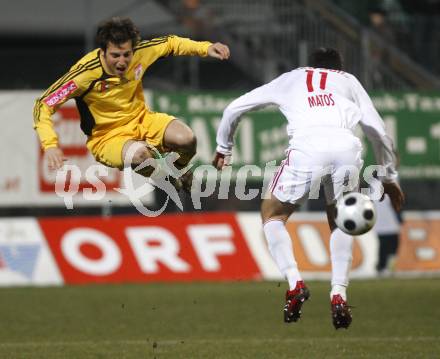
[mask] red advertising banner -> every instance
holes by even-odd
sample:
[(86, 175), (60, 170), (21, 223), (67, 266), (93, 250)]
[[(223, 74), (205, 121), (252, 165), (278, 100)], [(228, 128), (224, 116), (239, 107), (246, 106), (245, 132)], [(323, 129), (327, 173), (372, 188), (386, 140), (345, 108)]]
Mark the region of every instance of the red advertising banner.
[(39, 220), (40, 225), (66, 284), (72, 284), (96, 282), (131, 282), (207, 280), (212, 281), (260, 279), (261, 275), (254, 258), (252, 256), (237, 222), (235, 214), (179, 214), (177, 215), (164, 215), (157, 218), (138, 216), (123, 216), (106, 219), (98, 217), (66, 218), (51, 218)]

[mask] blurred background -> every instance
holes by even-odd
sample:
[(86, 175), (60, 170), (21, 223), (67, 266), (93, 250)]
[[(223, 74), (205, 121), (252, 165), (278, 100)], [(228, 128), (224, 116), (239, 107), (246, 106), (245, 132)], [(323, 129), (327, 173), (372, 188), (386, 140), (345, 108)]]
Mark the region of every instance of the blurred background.
[[(128, 199), (114, 190), (122, 186), (122, 174), (114, 171), (102, 179), (108, 191), (104, 197), (86, 201), (82, 191), (95, 185), (82, 176), (74, 200), (74, 209), (67, 209), (63, 199), (55, 194), (55, 175), (47, 172), (32, 125), (32, 103), (46, 88), (67, 71), (82, 55), (95, 48), (94, 39), (97, 23), (114, 15), (131, 17), (145, 39), (172, 34), (199, 40), (219, 41), (229, 45), (232, 54), (230, 60), (221, 62), (206, 58), (180, 57), (161, 59), (148, 69), (144, 78), (146, 100), (155, 111), (170, 113), (187, 122), (198, 136), (199, 145), (195, 165), (209, 164), (215, 151), (215, 130), (224, 108), (232, 99), (296, 67), (306, 65), (309, 53), (318, 46), (336, 47), (343, 54), (346, 71), (356, 75), (368, 91), (384, 120), (389, 134), (395, 141), (400, 161), (400, 181), (407, 198), (404, 210), (418, 226), (406, 228), (405, 238), (412, 238), (418, 257), (424, 264), (416, 270), (440, 270), (438, 248), (438, 211), (440, 204), (440, 48), (440, 1), (430, 0), (332, 0), (128, 0), (124, 2), (113, 0), (15, 0), (2, 5), (0, 16), (0, 30), (2, 74), (0, 78), (0, 113), (5, 127), (1, 134), (0, 211), (4, 225), (1, 233), (4, 243), (10, 243), (11, 233), (19, 232), (20, 222), (11, 228), (13, 218), (32, 218), (59, 217), (69, 221), (81, 216), (94, 215), (90, 221), (121, 215), (141, 216)], [(259, 194), (243, 201), (237, 199), (234, 181), (239, 181), (247, 174), (237, 172), (244, 165), (255, 165), (263, 169), (265, 163), (275, 160), (278, 165), (283, 158), (287, 142), (284, 119), (276, 110), (249, 113), (243, 120), (237, 135), (236, 159), (229, 197), (219, 196), (218, 176), (212, 191), (203, 187), (199, 198), (201, 204), (197, 209), (190, 196), (181, 194), (183, 210), (203, 217), (204, 213), (248, 213), (258, 217), (264, 173), (252, 174), (243, 185), (247, 194), (253, 189), (260, 190)], [(66, 103), (54, 117), (62, 148), (71, 162), (84, 170), (95, 163), (84, 147), (85, 139), (79, 129), (79, 119), (73, 104)], [(322, 217), (323, 199), (307, 202), (301, 210), (304, 219)], [(143, 198), (151, 209), (161, 208), (167, 199), (165, 194), (157, 190)], [(164, 212), (182, 214), (177, 205), (170, 200)], [(374, 163), (371, 150), (366, 142), (365, 163)], [(314, 236), (313, 231), (305, 234), (306, 239)]]
[[(172, 101), (181, 101), (192, 92), (220, 97), (223, 106), (236, 96), (264, 83), (293, 68), (305, 65), (310, 51), (319, 46), (333, 46), (343, 53), (347, 71), (357, 76), (374, 99), (396, 143), (401, 162), (401, 181), (408, 198), (406, 208), (425, 210), (438, 208), (438, 202), (432, 198), (440, 198), (440, 152), (439, 148), (440, 130), (438, 119), (439, 101), (436, 94), (440, 88), (439, 41), (439, 26), (440, 1), (378, 0), (373, 1), (263, 0), (218, 0), (129, 1), (123, 5), (117, 0), (88, 0), (75, 2), (48, 0), (37, 2), (30, 0), (18, 0), (7, 4), (0, 15), (1, 57), (5, 67), (0, 80), (0, 88), (4, 91), (37, 90), (36, 95), (68, 70), (82, 55), (95, 47), (94, 38), (97, 24), (102, 20), (115, 15), (131, 17), (138, 26), (144, 39), (169, 34), (174, 34), (199, 40), (221, 41), (230, 46), (232, 54), (230, 61), (221, 62), (195, 57), (177, 57), (160, 60), (149, 69), (144, 78), (144, 87), (153, 93), (153, 108), (159, 111), (169, 112), (191, 123), (198, 114), (170, 103), (173, 94), (178, 94)], [(206, 204), (205, 209), (229, 208), (248, 210), (258, 210), (259, 200), (234, 203), (216, 200), (214, 204)], [(277, 140), (278, 132), (267, 133), (266, 141), (272, 140), (281, 146), (273, 157), (265, 156), (265, 161), (282, 159), (286, 136), (282, 129)], [(14, 208), (0, 208), (3, 215), (40, 213), (32, 205), (19, 206), (13, 201)], [(0, 189), (12, 185), (14, 178), (3, 178)], [(222, 105), (212, 108), (211, 116), (221, 116)], [(320, 201), (313, 201), (308, 208), (321, 208)], [(59, 214), (62, 209), (55, 209), (50, 213)], [(202, 162), (209, 163), (209, 158), (201, 158)], [(31, 122), (23, 122), (23, 126), (29, 126)], [(276, 126), (283, 126), (282, 120)]]
[(321, 1), (315, 0), (258, 0), (254, 1), (210, 0), (132, 0), (123, 4), (115, 0), (80, 0), (74, 4), (66, 1), (45, 0), (36, 2), (29, 0), (18, 0), (5, 5), (0, 17), (3, 60), (7, 54), (8, 70), (2, 76), (0, 84), (2, 89), (43, 89), (75, 62), (77, 58), (95, 47), (94, 40), (97, 23), (114, 15), (131, 17), (138, 26), (144, 38), (172, 34), (227, 43), (234, 50), (230, 62), (218, 64), (193, 59), (195, 63), (189, 64), (180, 58), (164, 61), (149, 72), (145, 79), (145, 87), (166, 90), (245, 90), (272, 79), (284, 71), (305, 64), (309, 50), (324, 45), (337, 47), (344, 54), (347, 70), (359, 77), (367, 89), (392, 91), (437, 90), (439, 85), (440, 66), (436, 60), (439, 55), (438, 35), (440, 4), (434, 0), (362, 0), (353, 2), (348, 0)]
[[(0, 21), (0, 211), (0, 358), (298, 358), (439, 358), (440, 241), (440, 0), (16, 0), (1, 2)], [(299, 323), (286, 326), (281, 320), (287, 285), (269, 254), (259, 213), (262, 194), (274, 170), (284, 158), (287, 145), (286, 121), (276, 109), (270, 108), (245, 114), (237, 131), (231, 183), (209, 166), (215, 151), (215, 133), (224, 108), (238, 96), (294, 68), (305, 65), (310, 51), (319, 46), (337, 47), (344, 56), (346, 70), (358, 77), (369, 93), (395, 143), (399, 161), (400, 182), (407, 198), (402, 214), (393, 212), (388, 201), (376, 202), (377, 223), (369, 233), (354, 238), (349, 300), (355, 320), (347, 332), (333, 330), (328, 298), (331, 265), (328, 228), (321, 198), (307, 202), (286, 224), (299, 268), (313, 295)], [(190, 57), (162, 58), (147, 70), (144, 78), (145, 100), (153, 110), (172, 114), (189, 124), (198, 138), (198, 152), (193, 162), (202, 186), (171, 201), (159, 190), (146, 187), (143, 177), (133, 177), (135, 188), (143, 188), (143, 207), (162, 214), (143, 216), (126, 196), (116, 190), (126, 186), (124, 173), (99, 166), (87, 150), (74, 101), (65, 103), (53, 117), (67, 161), (63, 171), (49, 173), (34, 129), (32, 115), (35, 99), (93, 47), (97, 23), (114, 15), (131, 17), (145, 39), (170, 34), (228, 44), (232, 53), (229, 61)], [(371, 148), (358, 130), (365, 147), (365, 164), (374, 164)], [(62, 185), (54, 186), (59, 175)]]

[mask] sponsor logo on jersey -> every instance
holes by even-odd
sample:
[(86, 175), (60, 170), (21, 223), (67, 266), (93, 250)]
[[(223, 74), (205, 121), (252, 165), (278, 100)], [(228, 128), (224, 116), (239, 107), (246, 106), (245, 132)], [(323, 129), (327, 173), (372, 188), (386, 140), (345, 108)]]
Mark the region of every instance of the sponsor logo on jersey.
[(71, 80), (56, 91), (47, 97), (44, 101), (48, 106), (52, 107), (59, 103), (64, 99), (70, 95), (72, 93), (78, 88), (74, 81), (72, 80)]
[(135, 73), (135, 80), (139, 80), (142, 77), (143, 69), (141, 64), (140, 64), (136, 66), (134, 71)]

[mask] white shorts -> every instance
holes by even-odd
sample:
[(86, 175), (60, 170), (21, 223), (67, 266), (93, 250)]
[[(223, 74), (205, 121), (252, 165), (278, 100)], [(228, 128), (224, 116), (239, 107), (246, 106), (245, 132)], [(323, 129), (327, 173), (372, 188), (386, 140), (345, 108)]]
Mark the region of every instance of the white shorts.
[(361, 156), (362, 152), (362, 146), (360, 140), (349, 132), (345, 130), (332, 132), (318, 135), (314, 133), (293, 140), (294, 145), (286, 151), (287, 157), (283, 160), (270, 185), (269, 189), (275, 197), (281, 201), (296, 204), (300, 204), (308, 199), (318, 199), (320, 186), (323, 185), (327, 204), (334, 204), (345, 192), (357, 190), (359, 182), (359, 173), (363, 164)]

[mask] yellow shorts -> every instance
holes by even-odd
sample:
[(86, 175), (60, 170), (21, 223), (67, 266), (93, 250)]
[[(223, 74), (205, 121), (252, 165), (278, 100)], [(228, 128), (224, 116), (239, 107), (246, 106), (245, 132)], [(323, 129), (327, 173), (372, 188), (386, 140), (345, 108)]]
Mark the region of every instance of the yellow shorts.
[(169, 123), (176, 118), (164, 113), (150, 112), (146, 112), (141, 121), (132, 121), (125, 125), (106, 131), (98, 131), (99, 135), (94, 134), (90, 136), (87, 142), (87, 146), (97, 161), (109, 167), (113, 167), (122, 170), (124, 166), (124, 162), (122, 156), (123, 146), (129, 140), (145, 141), (150, 145), (154, 146), (159, 152), (164, 153), (163, 143), (163, 139), (165, 131)]

